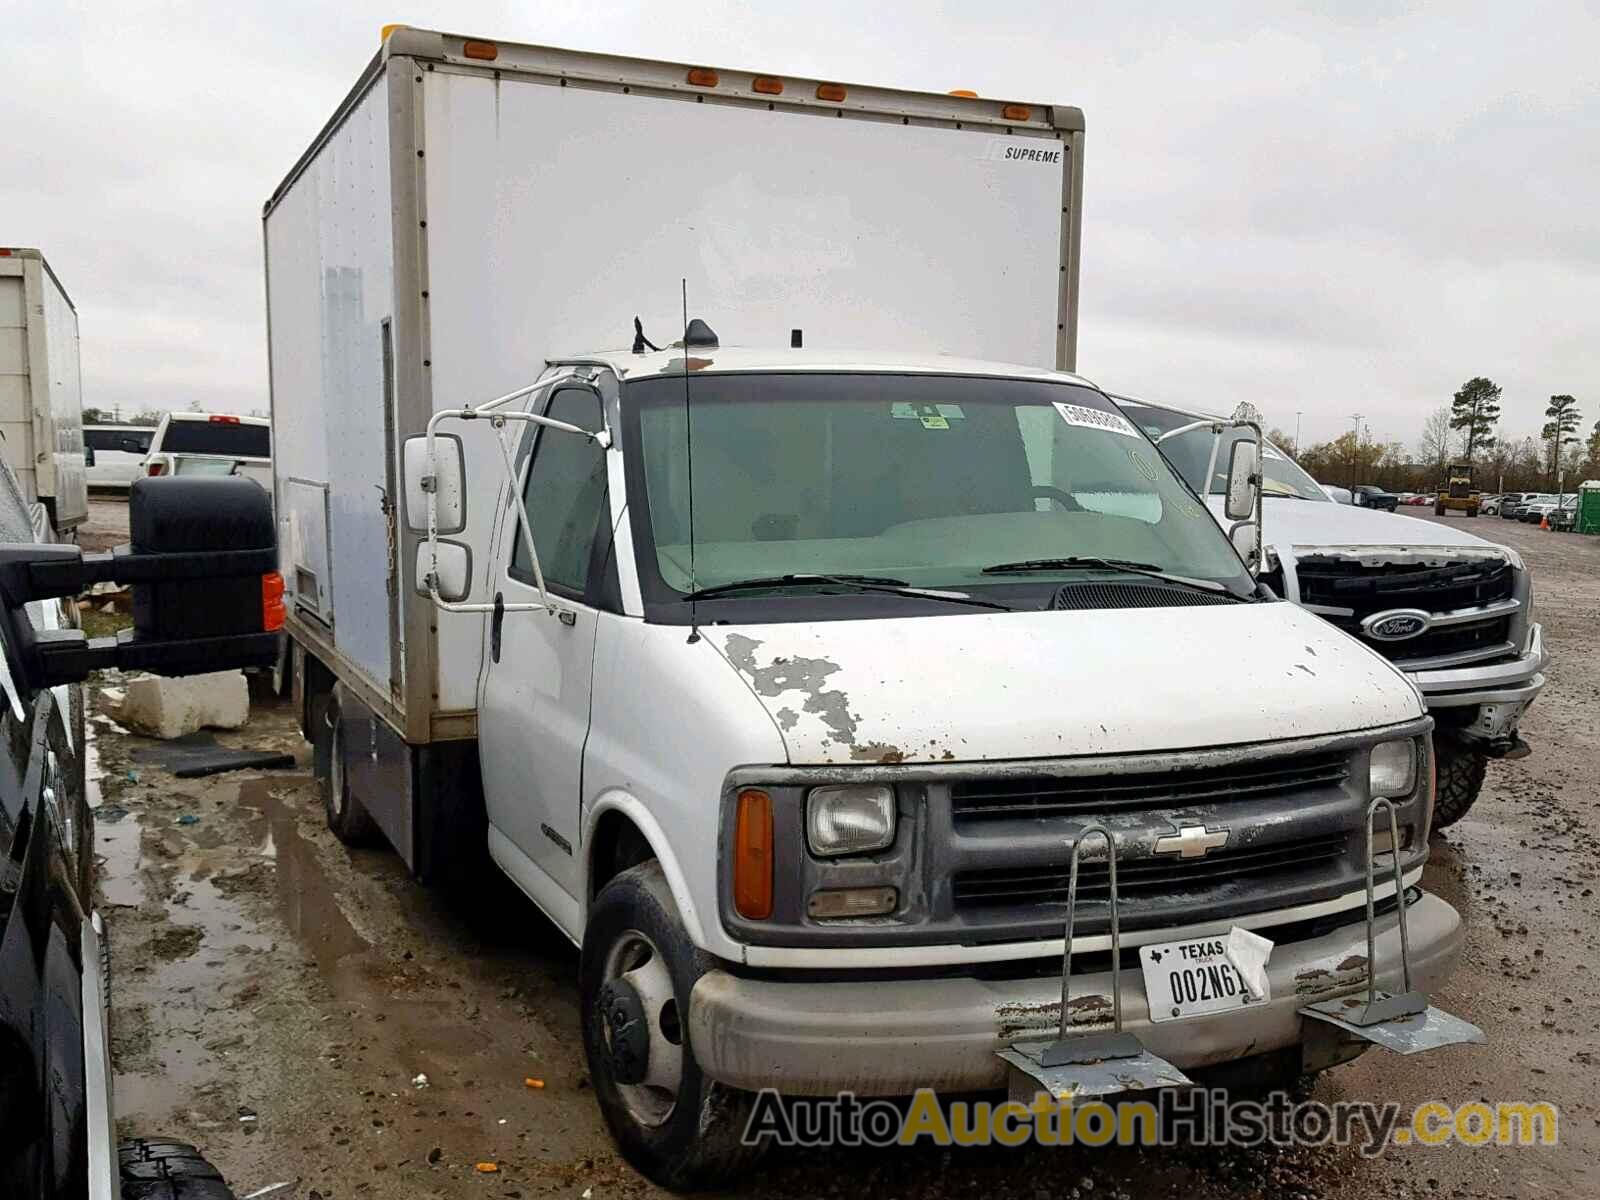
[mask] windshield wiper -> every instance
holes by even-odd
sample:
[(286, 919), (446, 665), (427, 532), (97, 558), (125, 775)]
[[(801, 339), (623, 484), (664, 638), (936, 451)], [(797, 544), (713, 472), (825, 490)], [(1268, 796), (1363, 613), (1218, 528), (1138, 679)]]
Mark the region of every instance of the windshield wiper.
[(898, 578), (855, 574), (792, 573), (784, 575), (737, 580), (691, 591), (683, 597), (689, 600), (707, 599), (745, 591), (828, 585), (843, 587), (862, 592), (876, 592), (957, 603), (1003, 611), (1012, 611), (1009, 606), (958, 592), (917, 588)]
[(1170, 574), (1162, 570), (1159, 565), (1131, 560), (1083, 556), (1070, 556), (1055, 558), (1038, 558), (995, 564), (982, 568), (984, 574), (1020, 574), (1024, 573), (1075, 570), (1111, 570), (1146, 576), (1194, 590), (1227, 596), (1236, 600), (1244, 599), (1220, 583)]

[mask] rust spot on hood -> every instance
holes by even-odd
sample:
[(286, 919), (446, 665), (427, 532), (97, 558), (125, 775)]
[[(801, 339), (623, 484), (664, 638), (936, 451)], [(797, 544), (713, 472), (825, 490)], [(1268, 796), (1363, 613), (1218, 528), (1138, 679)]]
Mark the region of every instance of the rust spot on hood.
[(857, 760), (888, 764), (903, 762), (906, 758), (905, 752), (892, 744), (874, 742), (858, 746), (852, 746), (851, 757)]

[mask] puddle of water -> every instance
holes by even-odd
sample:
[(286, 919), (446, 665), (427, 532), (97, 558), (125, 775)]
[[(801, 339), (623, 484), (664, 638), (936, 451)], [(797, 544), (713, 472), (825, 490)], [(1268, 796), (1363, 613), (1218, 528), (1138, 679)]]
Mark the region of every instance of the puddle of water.
[(260, 828), (251, 832), (262, 841), (262, 851), (276, 866), (275, 900), (278, 914), (298, 941), (312, 954), (323, 977), (336, 982), (342, 973), (337, 970), (342, 959), (367, 951), (370, 947), (345, 916), (312, 848), (300, 835), (295, 813), (272, 792), (285, 781), (278, 779), (257, 778), (241, 780), (236, 787), (239, 805), (258, 814)]
[(146, 890), (140, 873), (141, 857), (141, 826), (137, 817), (118, 806), (105, 804), (102, 786), (103, 770), (100, 763), (95, 727), (89, 724), (85, 730), (84, 764), (87, 804), (95, 812), (96, 854), (104, 861), (98, 875), (100, 892), (109, 907), (139, 907), (146, 900)]

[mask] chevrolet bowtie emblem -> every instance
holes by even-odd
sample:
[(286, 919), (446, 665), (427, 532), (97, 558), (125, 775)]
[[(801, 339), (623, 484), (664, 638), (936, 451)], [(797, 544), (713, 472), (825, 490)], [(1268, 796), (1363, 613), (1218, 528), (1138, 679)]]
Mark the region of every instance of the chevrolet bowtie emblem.
[(1164, 836), (1156, 840), (1153, 851), (1157, 854), (1176, 854), (1185, 859), (1203, 857), (1211, 850), (1224, 846), (1228, 842), (1229, 832), (1226, 828), (1212, 831), (1203, 825), (1180, 826), (1177, 834)]

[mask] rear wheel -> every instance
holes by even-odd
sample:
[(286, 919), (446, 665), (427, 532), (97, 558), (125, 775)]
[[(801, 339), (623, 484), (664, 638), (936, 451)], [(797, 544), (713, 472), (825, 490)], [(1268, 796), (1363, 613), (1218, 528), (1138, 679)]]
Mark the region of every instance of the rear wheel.
[(1437, 516), (1444, 516), (1446, 511), (1444, 504), (1436, 502), (1434, 506), (1434, 514)]
[(121, 1200), (235, 1200), (235, 1194), (224, 1181), (220, 1172), (191, 1145), (172, 1141), (134, 1139), (119, 1146), (120, 1190)]
[(350, 846), (363, 846), (374, 842), (378, 829), (359, 799), (350, 792), (346, 769), (346, 726), (342, 718), (337, 687), (319, 706), (318, 719), (325, 723), (329, 743), (328, 770), (320, 780), (327, 824), (340, 841)]
[(1485, 783), (1487, 755), (1467, 743), (1452, 737), (1436, 737), (1437, 783), (1433, 823), (1435, 828), (1445, 828), (1461, 820), (1477, 800)]
[(603, 1116), (626, 1160), (655, 1183), (670, 1190), (694, 1190), (723, 1184), (755, 1166), (765, 1147), (748, 1145), (741, 1139), (756, 1097), (706, 1078), (697, 1064), (687, 1033), (688, 1002), (694, 985), (712, 962), (685, 934), (659, 863), (653, 860), (625, 870), (605, 885), (590, 910), (581, 952), (580, 979), (583, 1042), (595, 1091)]

